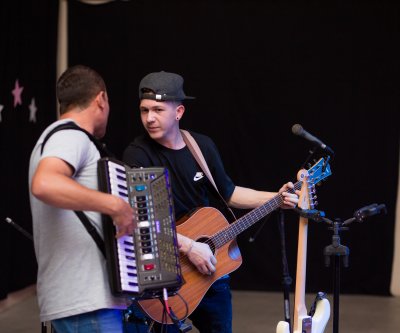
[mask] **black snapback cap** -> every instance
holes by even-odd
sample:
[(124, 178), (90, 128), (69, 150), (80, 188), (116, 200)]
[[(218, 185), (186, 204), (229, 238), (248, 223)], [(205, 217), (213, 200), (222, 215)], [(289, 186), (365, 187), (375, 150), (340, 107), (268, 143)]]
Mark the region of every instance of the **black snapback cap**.
[(149, 99), (159, 101), (179, 101), (191, 99), (195, 99), (196, 97), (186, 96), (183, 90), (183, 85), (184, 81), (183, 77), (178, 74), (162, 71), (148, 74), (142, 79), (139, 85), (139, 99)]

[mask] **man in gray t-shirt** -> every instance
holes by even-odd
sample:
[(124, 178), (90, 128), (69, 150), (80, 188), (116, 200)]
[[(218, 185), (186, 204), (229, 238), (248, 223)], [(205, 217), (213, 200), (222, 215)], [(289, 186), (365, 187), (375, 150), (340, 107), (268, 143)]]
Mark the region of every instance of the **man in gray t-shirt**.
[(127, 307), (126, 299), (118, 299), (111, 294), (104, 257), (74, 211), (83, 211), (97, 230), (102, 236), (101, 213), (110, 215), (118, 231), (117, 236), (133, 233), (133, 211), (128, 203), (116, 196), (98, 191), (97, 176), (97, 164), (100, 154), (92, 140), (82, 131), (69, 129), (58, 131), (50, 136), (43, 147), (43, 140), (52, 129), (63, 123), (72, 122), (95, 137), (100, 138), (104, 136), (109, 114), (109, 106), (105, 83), (98, 73), (86, 66), (75, 66), (68, 69), (62, 74), (57, 83), (57, 95), (60, 105), (60, 120), (50, 125), (42, 134), (32, 152), (29, 170), (29, 182), (35, 250), (38, 263), (37, 289), (41, 321), (52, 321), (53, 325), (58, 333), (69, 332), (77, 325), (93, 325), (99, 328), (101, 332), (122, 332), (122, 309)]

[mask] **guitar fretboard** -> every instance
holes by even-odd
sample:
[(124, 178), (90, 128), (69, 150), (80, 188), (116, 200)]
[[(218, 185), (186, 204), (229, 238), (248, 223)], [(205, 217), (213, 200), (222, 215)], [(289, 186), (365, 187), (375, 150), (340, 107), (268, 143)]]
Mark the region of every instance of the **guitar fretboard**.
[[(213, 235), (210, 239), (213, 245), (217, 248), (219, 248), (230, 241), (234, 239), (241, 233), (261, 219), (269, 214), (281, 206), (283, 202), (283, 198), (282, 194), (278, 194), (259, 207), (251, 211), (240, 218), (234, 222), (224, 229)], [(288, 192), (293, 193), (297, 190), (301, 190), (302, 183), (303, 182), (299, 181), (294, 184), (294, 189), (289, 189)]]

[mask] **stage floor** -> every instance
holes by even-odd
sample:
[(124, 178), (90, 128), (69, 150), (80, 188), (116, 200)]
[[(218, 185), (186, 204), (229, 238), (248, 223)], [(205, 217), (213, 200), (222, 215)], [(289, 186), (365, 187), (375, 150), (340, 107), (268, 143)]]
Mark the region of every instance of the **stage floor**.
[[(339, 303), (339, 332), (350, 333), (367, 333), (400, 332), (400, 297), (367, 296), (363, 295), (340, 295)], [(281, 293), (242, 291), (233, 291), (233, 333), (248, 333), (275, 332), (277, 323), (283, 318), (283, 297)], [(0, 332), (9, 333), (41, 333), (41, 326), (38, 316), (38, 308), (36, 302), (36, 296), (33, 294), (10, 306), (0, 309)], [(333, 302), (332, 295), (327, 295), (331, 305), (331, 316), (325, 332), (333, 332), (332, 324), (333, 320)], [(315, 295), (307, 295), (307, 307), (309, 308)], [(190, 333), (199, 333), (194, 327)]]

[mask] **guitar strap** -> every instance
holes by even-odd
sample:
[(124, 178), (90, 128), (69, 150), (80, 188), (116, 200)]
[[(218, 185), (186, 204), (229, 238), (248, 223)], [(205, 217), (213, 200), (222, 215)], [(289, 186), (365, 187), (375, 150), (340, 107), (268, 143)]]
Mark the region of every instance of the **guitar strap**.
[(213, 186), (214, 189), (223, 205), (232, 216), (235, 221), (236, 217), (232, 210), (228, 205), (226, 201), (221, 194), (218, 189), (211, 173), (209, 169), (206, 161), (202, 153), (200, 148), (195, 140), (191, 134), (188, 131), (180, 129), (184, 141), (198, 164)]
[[(78, 130), (84, 132), (94, 144), (100, 153), (101, 157), (111, 157), (113, 154), (107, 149), (103, 143), (102, 143), (91, 134), (77, 125), (73, 122), (68, 122), (57, 126), (50, 131), (43, 140), (41, 148), (41, 154), (43, 153), (44, 145), (53, 134), (61, 130), (68, 130), (66, 129)], [(105, 258), (106, 257), (105, 246), (104, 241), (85, 213), (81, 211), (74, 211), (83, 225), (87, 231), (91, 236), (101, 252)]]

